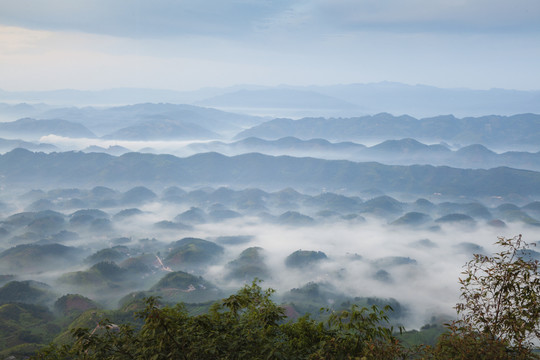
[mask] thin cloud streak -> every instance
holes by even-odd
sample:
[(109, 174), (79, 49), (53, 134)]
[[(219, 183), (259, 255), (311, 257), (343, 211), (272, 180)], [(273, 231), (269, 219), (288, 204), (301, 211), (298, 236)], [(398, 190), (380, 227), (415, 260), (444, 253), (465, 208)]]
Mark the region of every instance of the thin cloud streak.
[(223, 87), (242, 83), (264, 85), (318, 85), (391, 81), (447, 87), (537, 89), (540, 79), (537, 65), (540, 61), (540, 44), (537, 40), (540, 32), (540, 2), (530, 0), (504, 1), (500, 0), (442, 1), (413, 0), (359, 1), (342, 0), (288, 1), (164, 1), (151, 2), (121, 0), (112, 2), (82, 0), (77, 2), (62, 0), (25, 2), (6, 0), (0, 4), (0, 76), (3, 89), (14, 90), (73, 88), (94, 90), (118, 87), (137, 87), (193, 90), (205, 87)]
[(114, 2), (99, 0), (84, 0), (75, 2), (67, 0), (36, 0), (30, 4), (15, 0), (4, 0), (0, 8), (0, 23), (42, 30), (66, 30), (126, 37), (152, 37), (189, 36), (194, 35), (226, 37), (242, 37), (251, 32), (308, 30), (316, 33), (366, 30), (378, 30), (396, 32), (481, 32), (502, 31), (519, 32), (540, 31), (540, 24), (537, 20), (540, 13), (540, 2), (532, 0), (516, 0), (511, 2), (503, 0), (477, 0), (461, 1), (435, 0), (388, 0), (384, 1), (364, 0), (271, 1), (226, 1), (216, 0), (194, 1), (177, 1), (163, 0), (150, 2), (139, 0), (119, 0)]

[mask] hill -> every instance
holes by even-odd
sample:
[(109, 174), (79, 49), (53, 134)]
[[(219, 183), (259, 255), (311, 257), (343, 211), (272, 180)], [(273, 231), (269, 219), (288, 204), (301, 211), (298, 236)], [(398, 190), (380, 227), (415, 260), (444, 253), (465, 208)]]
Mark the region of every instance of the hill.
[(38, 138), (52, 134), (68, 137), (77, 138), (93, 138), (97, 136), (81, 124), (75, 122), (59, 119), (36, 120), (31, 118), (24, 118), (11, 122), (0, 122), (0, 131), (4, 136), (8, 135), (12, 137), (31, 138)]
[(81, 255), (82, 251), (76, 248), (57, 244), (46, 244), (42, 245), (34, 244), (23, 244), (8, 249), (0, 253), (0, 270), (5, 271), (19, 273), (19, 274), (45, 271), (55, 269), (56, 271), (59, 267), (77, 263)]
[(103, 137), (106, 139), (133, 140), (142, 140), (146, 141), (155, 140), (173, 140), (202, 139), (213, 139), (221, 137), (217, 134), (193, 123), (183, 121), (166, 119), (160, 119), (156, 120), (151, 120), (123, 128)]
[[(479, 90), (459, 88), (448, 89), (424, 85), (411, 85), (394, 82), (379, 82), (377, 83), (361, 83), (315, 86), (283, 86), (268, 87), (249, 85), (239, 85), (223, 88), (206, 88), (194, 91), (176, 91), (160, 89), (120, 88), (95, 91), (67, 90), (20, 92), (0, 91), (0, 100), (7, 102), (40, 102), (65, 105), (99, 105), (134, 104), (144, 102), (192, 103), (221, 105), (218, 101), (226, 99), (242, 105), (247, 113), (261, 113), (261, 106), (265, 106), (266, 113), (277, 114), (281, 116), (291, 116), (291, 106), (296, 106), (298, 116), (311, 116), (314, 112), (305, 106), (311, 104), (317, 107), (316, 112), (335, 116), (350, 116), (359, 112), (368, 113), (377, 113), (383, 111), (402, 114), (407, 113), (416, 116), (428, 116), (451, 113), (461, 116), (475, 116), (483, 114), (511, 114), (519, 111), (540, 112), (538, 101), (540, 91), (526, 91), (499, 89)], [(12, 105), (2, 104), (1, 110), (11, 115), (33, 116), (44, 111), (45, 106), (24, 104)], [(349, 104), (338, 111), (318, 105), (316, 99), (321, 100), (322, 104), (328, 107), (333, 104)], [(303, 101), (295, 102), (287, 98), (287, 94), (294, 94)], [(288, 111), (280, 111), (284, 105), (288, 105)], [(260, 99), (263, 93), (268, 99)], [(98, 109), (93, 110), (99, 114)]]
[(0, 304), (15, 303), (21, 303), (39, 305), (47, 306), (52, 304), (52, 303), (56, 297), (53, 293), (51, 287), (43, 283), (32, 281), (12, 281), (0, 287)]
[(124, 297), (120, 302), (125, 307), (131, 303), (139, 301), (150, 296), (159, 296), (162, 301), (168, 304), (175, 304), (179, 302), (194, 303), (200, 303), (217, 300), (223, 293), (215, 286), (201, 277), (190, 274), (180, 271), (175, 271), (164, 276), (153, 286), (149, 290), (130, 294)]
[(412, 165), (419, 164), (442, 165), (464, 168), (482, 168), (486, 169), (501, 166), (538, 171), (540, 170), (540, 152), (511, 151), (497, 153), (480, 144), (473, 144), (461, 147), (454, 150), (444, 143), (427, 145), (411, 138), (387, 140), (369, 147), (355, 142), (333, 142), (323, 139), (301, 139), (291, 136), (273, 140), (251, 137), (228, 143), (219, 141), (201, 142), (196, 142), (186, 146), (190, 151), (201, 152), (216, 152), (230, 156), (254, 152), (277, 156), (284, 155), (299, 157), (314, 157), (331, 160), (336, 159), (355, 161), (374, 161), (391, 165)]
[(146, 183), (151, 184), (156, 183), (169, 185), (192, 186), (233, 184), (237, 186), (283, 189), (291, 186), (301, 189), (310, 188), (331, 190), (335, 189), (356, 191), (377, 188), (385, 192), (406, 192), (416, 194), (428, 194), (439, 193), (448, 195), (502, 196), (513, 194), (532, 196), (539, 194), (540, 173), (503, 167), (486, 170), (462, 169), (424, 165), (402, 166), (391, 166), (374, 163), (360, 163), (338, 160), (326, 160), (310, 158), (297, 158), (285, 156), (275, 157), (258, 154), (251, 154), (229, 157), (214, 153), (200, 154), (185, 158), (180, 158), (169, 155), (159, 155), (131, 153), (117, 157), (96, 153), (88, 154), (71, 152), (47, 154), (30, 152), (22, 149), (17, 149), (0, 156), (0, 171), (4, 184), (14, 186), (50, 185), (93, 186), (97, 183), (121, 185)]
[(450, 115), (419, 119), (406, 115), (396, 116), (386, 113), (382, 113), (375, 115), (350, 118), (303, 118), (298, 120), (284, 119), (274, 119), (240, 132), (235, 138), (239, 139), (254, 137), (271, 140), (291, 136), (302, 139), (319, 138), (335, 141), (368, 141), (407, 137), (423, 141), (438, 142), (445, 141), (468, 145), (476, 143), (491, 146), (498, 146), (502, 143), (515, 146), (536, 145), (535, 136), (540, 130), (540, 115), (532, 114), (521, 114), (509, 116), (491, 116), (459, 118)]
[(224, 251), (222, 247), (212, 242), (206, 240), (195, 238), (185, 238), (169, 244), (170, 249), (165, 259), (165, 264), (172, 267), (174, 269), (180, 269), (185, 270), (202, 267), (218, 258)]
[(286, 257), (285, 262), (286, 266), (290, 268), (303, 268), (309, 266), (313, 266), (314, 264), (327, 259), (326, 254), (320, 251), (302, 250), (297, 250)]
[(43, 143), (29, 142), (21, 140), (8, 139), (0, 138), (0, 152), (7, 152), (17, 148), (21, 148), (26, 149), (32, 151), (40, 151), (49, 152), (58, 150), (57, 147), (51, 144)]
[(432, 221), (432, 218), (428, 215), (424, 213), (416, 212), (408, 212), (391, 223), (392, 225), (396, 225), (415, 226), (422, 225)]
[[(77, 108), (73, 107), (48, 110), (39, 115), (43, 118), (60, 118), (85, 125), (97, 134), (101, 136), (121, 131), (116, 135), (126, 137), (143, 136), (144, 129), (151, 131), (153, 138), (160, 133), (166, 135), (164, 130), (168, 127), (180, 133), (181, 128), (199, 132), (203, 131), (207, 134), (215, 132), (221, 135), (229, 136), (242, 129), (259, 123), (263, 120), (253, 116), (236, 114), (198, 106), (167, 103), (135, 103), (134, 105), (118, 106), (106, 108), (95, 108), (91, 107)], [(152, 129), (152, 125), (160, 126)]]
[(81, 295), (77, 294), (67, 294), (57, 299), (54, 305), (54, 310), (58, 313), (64, 316), (73, 316), (84, 312), (90, 309), (97, 309), (101, 307), (92, 300)]
[(352, 111), (360, 108), (356, 105), (338, 98), (323, 94), (307, 89), (294, 89), (282, 87), (283, 88), (251, 89), (243, 89), (222, 94), (195, 102), (196, 105), (208, 106), (232, 111), (269, 114), (286, 112), (290, 114), (296, 114), (313, 113), (318, 111), (329, 112), (335, 112)]
[(256, 278), (262, 279), (269, 278), (271, 275), (269, 270), (264, 261), (264, 250), (259, 247), (251, 247), (244, 250), (238, 257), (238, 258), (228, 263), (227, 268), (230, 277), (246, 281)]
[(0, 305), (0, 349), (2, 349), (1, 355), (6, 355), (5, 359), (9, 359), (6, 354), (16, 354), (18, 358), (27, 358), (27, 356), (33, 355), (38, 349), (51, 342), (56, 334), (60, 331), (60, 327), (53, 323), (54, 317), (52, 313), (45, 307), (28, 304), (16, 303)]

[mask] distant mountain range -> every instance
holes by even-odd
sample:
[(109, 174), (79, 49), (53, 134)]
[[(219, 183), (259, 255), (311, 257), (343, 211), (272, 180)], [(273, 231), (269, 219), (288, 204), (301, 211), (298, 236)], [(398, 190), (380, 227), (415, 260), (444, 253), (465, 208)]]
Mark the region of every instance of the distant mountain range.
[(196, 152), (218, 152), (227, 155), (238, 155), (243, 153), (256, 152), (277, 156), (286, 155), (301, 157), (309, 156), (332, 160), (343, 159), (354, 161), (375, 161), (387, 164), (404, 165), (422, 164), (445, 165), (462, 168), (491, 168), (501, 166), (540, 171), (540, 151), (535, 153), (516, 151), (510, 151), (499, 154), (479, 144), (468, 145), (455, 151), (443, 144), (427, 145), (410, 138), (395, 140), (388, 140), (370, 147), (355, 142), (341, 142), (333, 143), (323, 139), (315, 139), (303, 140), (293, 137), (287, 137), (275, 140), (266, 140), (253, 137), (249, 137), (235, 142), (227, 143), (219, 141), (193, 143), (188, 146)]
[(103, 137), (105, 139), (132, 140), (142, 140), (146, 141), (153, 140), (176, 140), (180, 139), (184, 140), (195, 139), (213, 139), (220, 138), (220, 135), (193, 123), (181, 121), (177, 121), (164, 119), (152, 120), (142, 122), (138, 124), (123, 128)]
[(16, 148), (23, 148), (28, 150), (37, 151), (44, 151), (49, 152), (58, 150), (58, 148), (52, 144), (40, 143), (29, 142), (21, 140), (7, 139), (0, 138), (0, 152), (8, 152)]
[(387, 112), (395, 114), (407, 114), (417, 117), (427, 117), (442, 114), (452, 114), (458, 117), (477, 116), (493, 114), (508, 115), (522, 113), (538, 113), (540, 109), (540, 89), (535, 91), (524, 91), (504, 89), (477, 90), (462, 88), (453, 88), (447, 89), (424, 85), (410, 85), (392, 82), (381, 82), (368, 84), (349, 84), (325, 86), (312, 86), (307, 89), (348, 101), (364, 108), (366, 113), (371, 114), (382, 112)]
[[(231, 137), (243, 129), (262, 123), (264, 119), (253, 116), (235, 114), (213, 109), (198, 106), (157, 103), (142, 103), (134, 105), (104, 108), (87, 107), (49, 108), (13, 105), (11, 109), (7, 106), (0, 107), (0, 114), (3, 119), (10, 114), (31, 114), (36, 119), (45, 119), (36, 126), (29, 125), (29, 120), (21, 121), (0, 122), (0, 127), (8, 128), (16, 126), (19, 132), (23, 131), (22, 125), (27, 125), (26, 131), (37, 133), (49, 132), (44, 135), (53, 134), (66, 136), (68, 123), (75, 123), (79, 127), (86, 127), (86, 136), (80, 136), (78, 132), (75, 137), (85, 137), (106, 136), (118, 139), (141, 140), (149, 140), (178, 138), (182, 139), (191, 138), (210, 138)], [(37, 129), (47, 129), (41, 131)]]
[(333, 158), (332, 154), (337, 157), (342, 158), (366, 148), (366, 146), (361, 144), (350, 142), (331, 143), (327, 140), (319, 138), (315, 139), (304, 140), (293, 137), (286, 137), (275, 140), (267, 140), (254, 137), (249, 137), (244, 139), (228, 143), (220, 141), (202, 142), (196, 142), (187, 146), (195, 152), (217, 152), (229, 155), (238, 155), (242, 153), (253, 152), (259, 152), (271, 155), (313, 156), (321, 155), (322, 158)]
[(270, 89), (257, 89), (249, 90), (245, 89), (220, 95), (210, 98), (195, 102), (196, 105), (207, 106), (215, 108), (219, 108), (235, 112), (260, 114), (268, 116), (286, 114), (292, 116), (304, 114), (313, 114), (324, 115), (340, 113), (357, 113), (363, 109), (356, 104), (334, 97), (309, 90), (301, 89), (277, 88)]
[(105, 108), (71, 108), (49, 109), (32, 118), (25, 118), (9, 122), (0, 122), (0, 131), (4, 137), (35, 140), (50, 134), (76, 138), (92, 138), (101, 137), (106, 139), (127, 140), (189, 140), (258, 138), (269, 140), (275, 140), (290, 137), (306, 140), (318, 138), (336, 142), (380, 142), (390, 139), (414, 138), (419, 141), (430, 143), (447, 142), (456, 147), (479, 144), (501, 151), (505, 149), (535, 151), (539, 150), (538, 135), (540, 131), (540, 114), (520, 114), (508, 116), (496, 115), (460, 118), (449, 115), (418, 119), (407, 115), (396, 116), (386, 113), (348, 118), (303, 118), (298, 120), (279, 118), (267, 121), (260, 117), (235, 114), (218, 110), (188, 105), (160, 104), (139, 104), (128, 106)]
[(540, 194), (540, 172), (513, 169), (502, 167), (486, 170), (459, 169), (447, 167), (421, 166), (390, 166), (377, 163), (358, 163), (340, 160), (327, 160), (284, 156), (276, 157), (258, 154), (250, 154), (228, 157), (215, 153), (198, 154), (187, 158), (180, 158), (169, 155), (159, 155), (131, 153), (116, 157), (107, 154), (72, 152), (44, 154), (18, 149), (0, 156), (0, 177), (3, 183), (21, 187), (70, 185), (87, 186), (98, 184), (109, 185), (142, 184), (196, 186), (228, 184), (235, 187), (247, 186), (279, 189), (291, 186), (301, 189), (339, 189), (343, 191), (361, 191), (374, 188), (387, 192), (403, 192), (415, 194), (428, 194), (439, 193), (449, 195), (502, 196), (513, 194), (532, 196)]
[(538, 136), (540, 132), (540, 115), (532, 114), (523, 114), (508, 116), (498, 116), (494, 115), (474, 118), (457, 118), (451, 115), (419, 119), (404, 115), (397, 117), (387, 113), (381, 113), (376, 115), (351, 118), (304, 118), (299, 120), (285, 119), (281, 118), (268, 121), (243, 131), (237, 135), (236, 139), (251, 137), (256, 137), (264, 139), (277, 139), (290, 136), (302, 139), (322, 138), (337, 141), (383, 141), (388, 139), (413, 138), (422, 141), (434, 142), (445, 141), (463, 145), (480, 144), (499, 147), (504, 146), (510, 146), (522, 148), (528, 145), (538, 149)]
[(384, 111), (396, 114), (407, 114), (417, 117), (423, 117), (441, 114), (453, 114), (460, 117), (494, 114), (508, 115), (527, 112), (540, 113), (540, 91), (523, 91), (502, 89), (476, 90), (459, 88), (446, 89), (423, 85), (411, 85), (389, 82), (379, 83), (331, 85), (327, 86), (285, 86), (268, 87), (249, 85), (241, 85), (225, 88), (207, 88), (194, 91), (180, 91), (149, 89), (132, 89), (128, 88), (97, 91), (63, 90), (49, 91), (13, 92), (0, 90), (0, 102), (12, 103), (17, 102), (44, 103), (67, 106), (135, 104), (144, 102), (197, 104), (251, 114), (266, 114), (273, 117), (342, 116), (347, 117), (379, 113)]
[[(303, 140), (293, 137), (287, 137), (275, 140), (268, 140), (251, 137), (234, 142), (213, 141), (207, 142), (193, 142), (180, 149), (182, 153), (191, 154), (206, 152), (216, 152), (229, 156), (256, 152), (275, 156), (288, 155), (298, 157), (315, 157), (330, 160), (337, 160), (341, 159), (359, 162), (376, 161), (384, 164), (397, 165), (409, 165), (420, 164), (443, 165), (461, 168), (478, 168), (487, 169), (502, 166), (521, 169), (540, 171), (540, 151), (536, 152), (512, 151), (497, 153), (479, 144), (468, 145), (453, 151), (447, 144), (427, 145), (410, 138), (395, 140), (387, 140), (376, 145), (368, 147), (362, 144), (351, 142), (330, 142), (324, 139), (315, 139)], [(53, 152), (62, 150), (52, 144), (6, 139), (0, 138), (0, 152), (4, 153), (19, 148), (35, 151)], [(106, 153), (117, 156), (134, 151), (130, 149), (116, 145), (111, 145), (107, 147), (93, 145), (80, 150), (84, 152)], [(130, 138), (126, 128), (116, 134), (121, 134), (125, 130), (127, 135), (110, 138)], [(185, 133), (173, 134), (171, 136), (182, 139)], [(156, 150), (148, 149), (140, 152), (160, 153)], [(150, 133), (157, 129), (149, 129)], [(167, 140), (167, 133), (163, 136)]]
[(0, 131), (3, 136), (8, 136), (18, 138), (38, 138), (51, 134), (68, 137), (77, 138), (96, 138), (95, 134), (79, 123), (58, 119), (37, 120), (30, 118), (25, 118), (10, 122), (0, 122)]

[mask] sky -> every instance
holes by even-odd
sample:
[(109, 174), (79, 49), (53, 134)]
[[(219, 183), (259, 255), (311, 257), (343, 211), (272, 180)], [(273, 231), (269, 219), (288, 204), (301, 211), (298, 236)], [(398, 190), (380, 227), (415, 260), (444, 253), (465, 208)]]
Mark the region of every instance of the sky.
[(193, 90), (205, 87), (224, 87), (238, 84), (275, 85), (325, 85), (389, 81), (452, 88), (461, 87), (479, 89), (501, 88), (527, 90), (540, 88), (540, 1), (535, 0), (187, 0), (0, 0), (0, 89), (12, 91), (66, 89), (96, 90), (123, 87), (183, 90)]

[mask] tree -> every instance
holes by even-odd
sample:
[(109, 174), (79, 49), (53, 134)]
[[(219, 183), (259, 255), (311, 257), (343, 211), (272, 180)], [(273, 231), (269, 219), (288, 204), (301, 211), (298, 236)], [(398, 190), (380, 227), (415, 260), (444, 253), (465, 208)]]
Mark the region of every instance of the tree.
[(77, 329), (73, 331), (74, 342), (63, 346), (52, 345), (37, 354), (36, 359), (251, 359), (395, 359), (405, 352), (393, 335), (391, 328), (387, 327), (387, 317), (385, 311), (377, 308), (359, 308), (354, 305), (347, 311), (330, 313), (327, 322), (320, 322), (305, 316), (295, 321), (285, 321), (284, 309), (271, 301), (272, 289), (264, 290), (254, 281), (250, 286), (246, 286), (233, 295), (214, 304), (207, 314), (190, 316), (182, 305), (171, 307), (161, 307), (155, 298), (147, 299), (145, 309), (137, 315), (143, 322), (139, 328), (127, 325), (115, 325), (105, 321), (96, 329)]
[(492, 256), (477, 254), (467, 263), (460, 279), (462, 301), (455, 306), (460, 318), (449, 327), (450, 333), (443, 337), (439, 345), (440, 351), (445, 352), (455, 358), (526, 359), (538, 358), (532, 353), (533, 341), (540, 339), (540, 285), (539, 262), (533, 258), (531, 248), (520, 235), (512, 238), (499, 237), (496, 243), (503, 249)]

